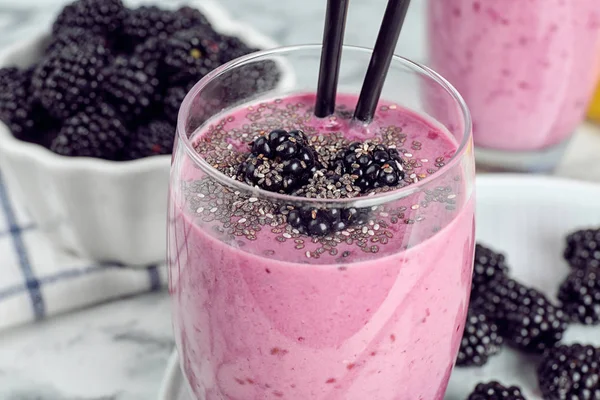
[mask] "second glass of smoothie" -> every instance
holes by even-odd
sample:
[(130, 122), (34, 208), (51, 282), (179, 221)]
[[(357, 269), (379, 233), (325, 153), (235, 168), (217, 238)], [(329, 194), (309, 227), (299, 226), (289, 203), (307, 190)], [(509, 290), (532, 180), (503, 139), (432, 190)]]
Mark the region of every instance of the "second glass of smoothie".
[(474, 251), (474, 164), (469, 113), (459, 94), (435, 72), (400, 57), (394, 57), (376, 114), (368, 126), (351, 119), (371, 53), (370, 49), (344, 47), (335, 114), (319, 119), (313, 114), (321, 46), (302, 46), (257, 53), (237, 60), (209, 74), (191, 90), (181, 108), (171, 174), (168, 239), (169, 278), (176, 341), (182, 367), (192, 395), (199, 400), (365, 400), (423, 399), (442, 400), (461, 340), (468, 303)]
[(556, 165), (578, 124), (582, 122), (600, 72), (600, 9), (596, 0), (429, 0), (429, 37), (432, 66), (452, 83), (464, 97), (472, 113), (477, 163), (498, 170), (549, 171)]

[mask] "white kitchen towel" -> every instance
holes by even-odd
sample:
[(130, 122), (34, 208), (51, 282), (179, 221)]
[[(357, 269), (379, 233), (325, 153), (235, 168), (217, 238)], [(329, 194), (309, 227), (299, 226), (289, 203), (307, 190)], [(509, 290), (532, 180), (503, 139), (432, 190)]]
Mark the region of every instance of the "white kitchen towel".
[(25, 211), (11, 195), (4, 184), (0, 170), (0, 330), (28, 322), (40, 320), (53, 315), (104, 302), (147, 292), (161, 290), (166, 284), (166, 272), (164, 266), (154, 265), (143, 268), (133, 268), (112, 263), (98, 263), (61, 252), (54, 248), (33, 224)]

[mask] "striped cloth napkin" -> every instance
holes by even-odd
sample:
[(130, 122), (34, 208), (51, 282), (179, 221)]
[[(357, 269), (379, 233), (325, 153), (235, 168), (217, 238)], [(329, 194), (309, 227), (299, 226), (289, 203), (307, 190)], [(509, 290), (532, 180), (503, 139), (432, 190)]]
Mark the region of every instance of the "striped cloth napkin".
[(32, 223), (27, 214), (11, 196), (3, 182), (0, 170), (0, 330), (21, 324), (38, 320), (61, 313), (133, 295), (162, 289), (166, 284), (166, 272), (164, 266), (152, 266), (134, 269), (115, 264), (95, 262), (64, 253), (55, 249)]

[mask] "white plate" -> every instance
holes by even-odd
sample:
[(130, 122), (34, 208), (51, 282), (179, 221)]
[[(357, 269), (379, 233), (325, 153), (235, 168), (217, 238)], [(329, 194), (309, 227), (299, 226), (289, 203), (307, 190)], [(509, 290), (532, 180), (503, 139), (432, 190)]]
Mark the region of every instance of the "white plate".
[[(600, 226), (600, 185), (596, 184), (548, 177), (515, 175), (485, 175), (477, 178), (477, 240), (506, 253), (513, 276), (527, 284), (541, 290), (554, 300), (558, 286), (570, 269), (562, 259), (565, 235), (573, 230), (591, 226)], [(478, 382), (496, 380), (508, 385), (520, 385), (528, 400), (542, 400), (537, 385), (534, 360), (506, 347), (483, 368), (456, 368), (453, 372), (445, 400), (464, 400)], [(177, 355), (174, 353), (169, 365), (159, 400), (190, 400), (185, 391), (185, 385), (179, 366)], [(577, 341), (600, 345), (600, 327), (586, 327), (573, 325), (568, 329), (564, 342), (571, 343)]]

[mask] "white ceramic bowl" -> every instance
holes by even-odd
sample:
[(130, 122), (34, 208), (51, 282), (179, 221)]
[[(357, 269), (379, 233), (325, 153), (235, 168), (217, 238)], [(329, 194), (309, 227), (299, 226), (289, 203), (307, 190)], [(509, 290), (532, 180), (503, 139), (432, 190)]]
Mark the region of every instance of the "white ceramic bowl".
[[(0, 167), (7, 187), (27, 209), (37, 226), (45, 232), (50, 240), (58, 247), (95, 260), (120, 262), (129, 265), (145, 265), (164, 261), (166, 240), (166, 217), (170, 156), (157, 156), (126, 162), (114, 162), (85, 157), (71, 158), (57, 155), (40, 146), (16, 140), (5, 125), (0, 122)], [(238, 37), (248, 45), (262, 49), (276, 47), (277, 43), (247, 25), (233, 20), (217, 2), (212, 0), (198, 0), (186, 3), (201, 10), (217, 31)], [(36, 61), (42, 52), (47, 35), (40, 36), (18, 43), (0, 53), (0, 66), (18, 65), (27, 66)], [(178, 7), (183, 2), (168, 2), (168, 7)]]

